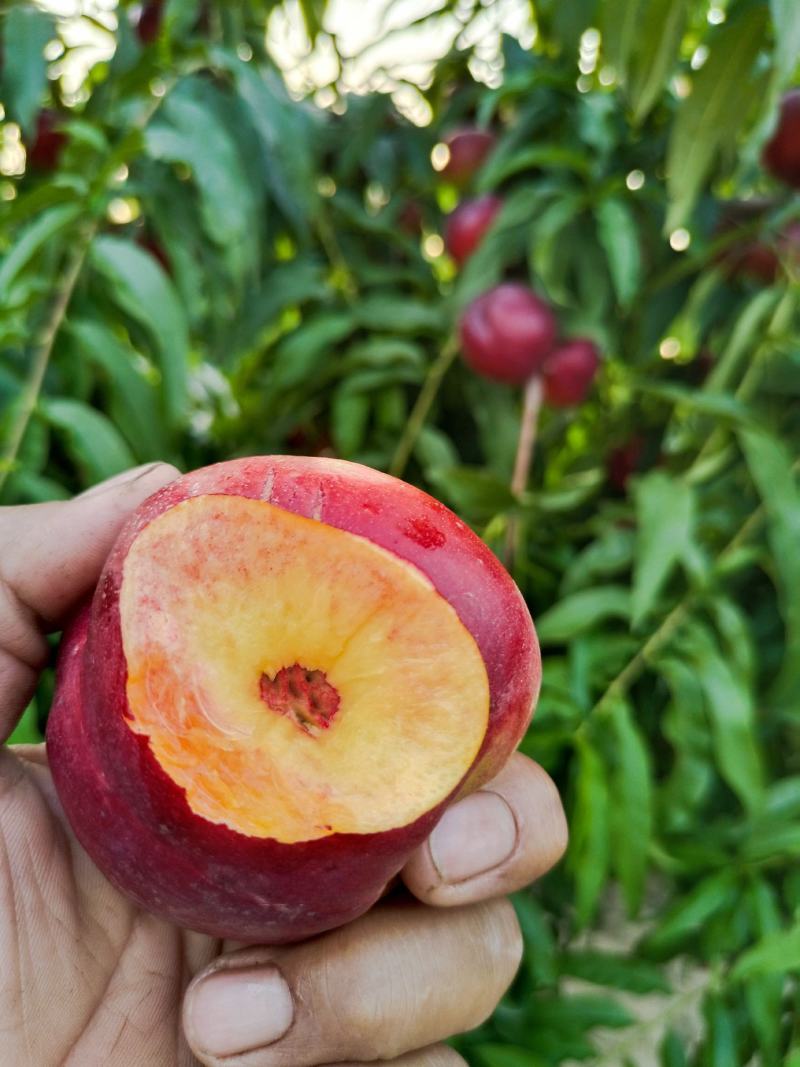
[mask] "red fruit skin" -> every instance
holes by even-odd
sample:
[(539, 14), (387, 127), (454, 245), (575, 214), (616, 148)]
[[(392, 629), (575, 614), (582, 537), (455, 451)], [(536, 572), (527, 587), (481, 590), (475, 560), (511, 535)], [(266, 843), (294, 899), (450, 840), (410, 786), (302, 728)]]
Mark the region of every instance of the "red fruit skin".
[(148, 251), (158, 262), (167, 275), (172, 275), (171, 265), (168, 257), (163, 247), (155, 237), (148, 233), (139, 239), (139, 246)]
[(502, 200), (495, 196), (488, 195), (475, 199), (463, 201), (448, 217), (445, 229), (445, 247), (461, 267), (478, 247), (503, 205)]
[(800, 188), (800, 87), (785, 94), (781, 103), (777, 127), (771, 139), (765, 146), (762, 157), (763, 165), (774, 177), (794, 188)]
[(579, 405), (584, 401), (599, 368), (599, 357), (597, 349), (593, 342), (587, 339), (575, 339), (558, 348), (548, 357), (543, 369), (544, 395), (545, 400), (550, 406), (560, 408)]
[(522, 384), (541, 369), (555, 342), (557, 331), (556, 319), (548, 305), (526, 286), (516, 283), (502, 283), (476, 298), (465, 310), (459, 324), (459, 334), (465, 361), (476, 373), (491, 379), (513, 384)]
[(644, 451), (644, 439), (638, 435), (634, 435), (610, 453), (607, 460), (607, 469), (609, 482), (616, 490), (622, 493), (626, 492), (630, 477), (638, 471)]
[(62, 152), (68, 140), (67, 135), (55, 127), (60, 118), (52, 111), (45, 109), (38, 114), (36, 134), (33, 142), (27, 153), (27, 162), (29, 167), (42, 171), (51, 171), (56, 169)]
[(444, 143), (448, 146), (450, 154), (449, 159), (441, 173), (445, 178), (457, 184), (465, 184), (479, 170), (494, 147), (496, 139), (493, 133), (473, 127), (469, 127), (454, 131), (446, 137)]
[(144, 6), (136, 28), (137, 35), (141, 43), (147, 45), (152, 44), (157, 38), (160, 32), (163, 15), (163, 0), (150, 0)]
[(403, 232), (413, 237), (418, 237), (422, 234), (424, 220), (422, 209), (418, 201), (412, 199), (405, 202), (398, 216), (398, 222)]
[[(92, 600), (69, 627), (62, 642), (55, 699), (47, 730), (48, 758), (61, 802), (81, 844), (110, 880), (137, 903), (174, 923), (216, 936), (276, 944), (306, 938), (352, 920), (370, 908), (413, 851), (427, 837), (452, 799), (485, 783), (501, 768), (527, 727), (540, 686), (541, 660), (532, 621), (517, 587), (492, 553), (458, 517), (425, 493), (386, 475), (345, 461), (282, 456), (232, 460), (188, 474), (151, 496), (124, 527), (107, 561)], [(249, 837), (195, 815), (180, 790), (152, 756), (147, 739), (127, 727), (126, 669), (118, 614), (123, 564), (135, 537), (152, 520), (181, 501), (206, 494), (236, 495), (267, 501), (292, 512), (367, 538), (424, 572), (474, 636), (485, 661), (490, 687), (490, 714), (486, 737), (474, 764), (448, 799), (411, 825), (372, 835), (340, 834), (296, 845)]]

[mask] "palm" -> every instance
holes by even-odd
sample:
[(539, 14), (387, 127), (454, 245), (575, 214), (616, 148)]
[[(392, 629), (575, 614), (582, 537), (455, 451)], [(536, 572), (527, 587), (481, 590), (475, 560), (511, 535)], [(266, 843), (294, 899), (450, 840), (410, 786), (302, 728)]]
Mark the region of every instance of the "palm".
[(61, 811), (42, 745), (0, 751), (0, 956), (4, 962), (0, 987), (4, 1062), (41, 1067), (52, 1064), (73, 1065), (123, 1063), (132, 1067), (187, 1067), (196, 1063), (183, 1038), (180, 1020), (182, 995), (192, 976), (218, 954), (222, 945), (213, 939), (177, 929), (135, 908), (105, 880), (75, 839)]

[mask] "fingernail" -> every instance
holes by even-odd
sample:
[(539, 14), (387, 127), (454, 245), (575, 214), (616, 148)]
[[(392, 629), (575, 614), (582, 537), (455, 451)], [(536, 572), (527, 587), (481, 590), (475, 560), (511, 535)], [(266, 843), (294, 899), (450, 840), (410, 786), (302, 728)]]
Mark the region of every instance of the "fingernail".
[(196, 1048), (205, 1053), (222, 1056), (240, 1053), (269, 1045), (283, 1037), (292, 1025), (294, 1014), (292, 998), (288, 985), (276, 967), (218, 971), (199, 983), (191, 993), (188, 1021)]
[(157, 461), (130, 469), (97, 484), (79, 494), (75, 499), (84, 499), (113, 488), (117, 488), (136, 481), (147, 476), (161, 467), (167, 468), (171, 465), (161, 461)]
[(432, 861), (443, 882), (453, 884), (468, 880), (499, 866), (511, 856), (517, 844), (518, 831), (514, 814), (504, 799), (497, 793), (482, 791), (465, 798), (447, 810), (428, 841)]

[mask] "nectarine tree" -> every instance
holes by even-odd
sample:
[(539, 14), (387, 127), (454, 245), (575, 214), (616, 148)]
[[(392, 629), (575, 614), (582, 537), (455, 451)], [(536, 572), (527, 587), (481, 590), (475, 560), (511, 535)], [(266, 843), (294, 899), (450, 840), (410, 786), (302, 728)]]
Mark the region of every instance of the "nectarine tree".
[[(458, 35), (417, 89), (393, 68), (353, 86), (365, 68), (333, 33), (326, 3), (167, 2), (90, 15), (107, 57), (87, 70), (80, 18), (19, 1), (1, 12), (0, 502), (11, 505), (68, 496), (135, 463), (164, 458), (194, 472), (148, 502), (109, 559), (98, 594), (70, 628), (51, 733), (54, 774), (88, 851), (117, 884), (193, 927), (240, 935), (291, 936), (271, 913), (251, 914), (237, 895), (237, 876), (254, 856), (284, 856), (294, 876), (356, 834), (374, 866), (348, 899), (350, 852), (325, 908), (305, 878), (306, 934), (361, 912), (440, 807), (492, 751), (501, 759), (524, 726), (532, 675), (529, 609), (544, 652), (541, 699), (520, 746), (553, 773), (565, 795), (572, 837), (565, 863), (515, 902), (527, 945), (523, 966), (501, 1009), (457, 1046), (476, 1067), (636, 1062), (641, 1050), (665, 1066), (800, 1063), (796, 1010), (800, 827), (800, 486), (800, 315), (797, 196), (800, 5), (763, 0), (536, 3), (534, 23), (491, 41), (485, 4), (446, 2), (421, 32)], [(340, 740), (360, 717), (359, 676), (336, 661), (336, 644), (380, 645), (391, 626), (399, 634), (384, 672), (373, 670), (375, 760)], [(399, 712), (428, 706), (425, 680), (408, 668), (435, 633), (443, 645), (438, 709), (423, 733)], [(318, 626), (278, 628), (270, 609), (314, 587)], [(49, 670), (14, 740), (41, 740), (55, 685)], [(229, 865), (198, 895), (187, 856), (199, 841)], [(261, 810), (274, 755), (293, 782), (304, 759), (305, 804), (293, 804), (293, 785)], [(287, 16), (326, 62), (292, 64), (277, 43)], [(192, 530), (213, 512), (229, 554), (207, 556)], [(159, 853), (160, 884), (150, 896), (132, 859), (142, 847)], [(251, 654), (254, 628), (288, 644), (272, 658)], [(527, 609), (498, 562), (514, 532), (513, 574)], [(214, 644), (225, 639), (230, 673), (214, 674)], [(402, 777), (412, 763), (430, 772), (417, 793)], [(213, 772), (214, 721), (230, 741)], [(148, 606), (158, 601), (174, 628), (149, 625)], [(200, 722), (188, 748), (173, 742), (192, 715)], [(282, 564), (251, 574), (251, 549)], [(285, 905), (280, 879), (258, 889)], [(162, 836), (160, 805), (180, 814)], [(324, 65), (335, 71), (330, 85), (312, 81)], [(497, 693), (518, 686), (511, 711)], [(138, 816), (127, 825), (114, 797)], [(236, 777), (235, 804), (222, 786)]]

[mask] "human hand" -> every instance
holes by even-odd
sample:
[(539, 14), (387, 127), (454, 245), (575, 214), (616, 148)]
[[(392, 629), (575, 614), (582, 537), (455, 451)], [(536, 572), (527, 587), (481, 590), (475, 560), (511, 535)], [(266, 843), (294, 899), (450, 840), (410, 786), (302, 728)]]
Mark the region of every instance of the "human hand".
[[(555, 787), (542, 768), (517, 754), (494, 781), (449, 809), (429, 840), (413, 855), (400, 876), (414, 898), (386, 900), (357, 922), (305, 943), (277, 948), (239, 946), (176, 928), (136, 908), (107, 882), (80, 847), (65, 820), (49, 775), (44, 745), (0, 748), (0, 1024), (5, 1062), (25, 1067), (187, 1067), (198, 1063), (223, 1067), (302, 1067), (390, 1060), (396, 1067), (456, 1067), (462, 1059), (437, 1041), (477, 1025), (490, 1013), (515, 974), (522, 948), (512, 907), (501, 897), (540, 876), (562, 855), (566, 842), (566, 824)], [(44, 633), (58, 627), (93, 587), (120, 526), (135, 507), (178, 472), (159, 463), (124, 474), (71, 501), (0, 509), (0, 743), (7, 739), (32, 694), (48, 655)]]

